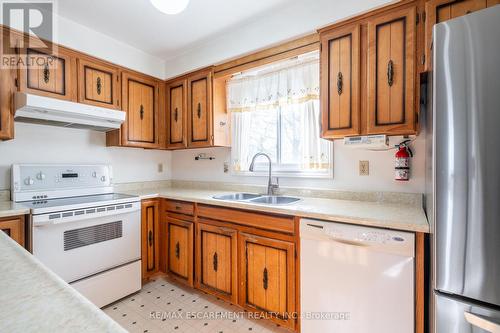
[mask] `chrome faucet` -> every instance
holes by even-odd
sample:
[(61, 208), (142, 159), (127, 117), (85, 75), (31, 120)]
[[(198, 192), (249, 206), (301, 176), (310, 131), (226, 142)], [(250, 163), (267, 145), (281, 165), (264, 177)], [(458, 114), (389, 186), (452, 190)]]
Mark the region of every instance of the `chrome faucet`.
[(267, 195), (274, 195), (277, 189), (278, 190), (279, 188), (278, 179), (276, 179), (276, 184), (272, 184), (272, 163), (271, 159), (267, 154), (263, 153), (258, 153), (253, 156), (249, 169), (249, 171), (253, 172), (254, 171), (254, 167), (255, 161), (258, 156), (263, 156), (267, 158), (269, 162), (269, 177), (268, 182)]

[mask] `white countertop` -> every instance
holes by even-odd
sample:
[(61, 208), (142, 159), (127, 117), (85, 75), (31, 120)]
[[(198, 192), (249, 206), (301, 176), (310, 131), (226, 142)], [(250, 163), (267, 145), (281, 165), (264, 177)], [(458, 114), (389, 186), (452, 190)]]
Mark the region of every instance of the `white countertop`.
[(7, 332), (127, 332), (102, 311), (44, 266), (33, 256), (2, 232), (0, 234), (0, 332)]
[(11, 201), (0, 201), (0, 218), (15, 216), (30, 214), (30, 209), (20, 204), (17, 204)]
[(298, 202), (285, 205), (274, 206), (243, 202), (224, 201), (213, 199), (213, 195), (232, 193), (229, 191), (168, 188), (162, 189), (146, 189), (125, 191), (121, 193), (138, 195), (143, 199), (159, 197), (163, 198), (187, 201), (234, 208), (297, 216), (324, 220), (407, 231), (428, 233), (430, 229), (425, 213), (422, 207), (390, 203), (344, 200), (323, 198), (303, 197)]

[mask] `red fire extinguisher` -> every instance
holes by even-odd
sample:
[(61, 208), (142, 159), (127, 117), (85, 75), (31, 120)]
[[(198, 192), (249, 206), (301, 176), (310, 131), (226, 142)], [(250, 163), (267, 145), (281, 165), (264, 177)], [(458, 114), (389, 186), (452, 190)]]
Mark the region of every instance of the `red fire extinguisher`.
[(413, 155), (413, 154), (409, 146), (410, 140), (406, 140), (395, 146), (398, 149), (395, 155), (395, 180), (400, 181), (408, 181), (410, 172), (410, 159)]

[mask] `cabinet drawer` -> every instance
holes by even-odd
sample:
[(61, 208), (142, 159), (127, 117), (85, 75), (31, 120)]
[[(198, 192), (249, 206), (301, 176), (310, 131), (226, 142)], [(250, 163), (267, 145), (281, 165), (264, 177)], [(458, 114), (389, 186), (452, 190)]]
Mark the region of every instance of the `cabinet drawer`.
[(187, 215), (193, 215), (194, 213), (194, 205), (193, 203), (180, 201), (166, 200), (164, 203), (165, 210), (171, 212)]
[(294, 233), (294, 221), (293, 217), (289, 216), (271, 215), (254, 212), (240, 210), (206, 205), (198, 205), (197, 215), (200, 217), (204, 217), (216, 220), (230, 222), (242, 225), (264, 229), (292, 234)]

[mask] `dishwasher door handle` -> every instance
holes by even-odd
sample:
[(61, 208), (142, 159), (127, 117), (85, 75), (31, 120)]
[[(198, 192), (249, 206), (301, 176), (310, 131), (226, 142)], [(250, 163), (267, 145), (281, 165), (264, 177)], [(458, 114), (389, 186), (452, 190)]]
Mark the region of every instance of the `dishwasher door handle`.
[(362, 247), (368, 247), (369, 245), (369, 244), (358, 241), (345, 239), (335, 238), (331, 237), (330, 240), (334, 242), (343, 244), (348, 245)]
[(472, 325), (488, 332), (495, 333), (500, 333), (500, 323), (495, 321), (492, 319), (486, 316), (474, 314), (466, 311), (465, 310), (464, 315), (466, 320)]

